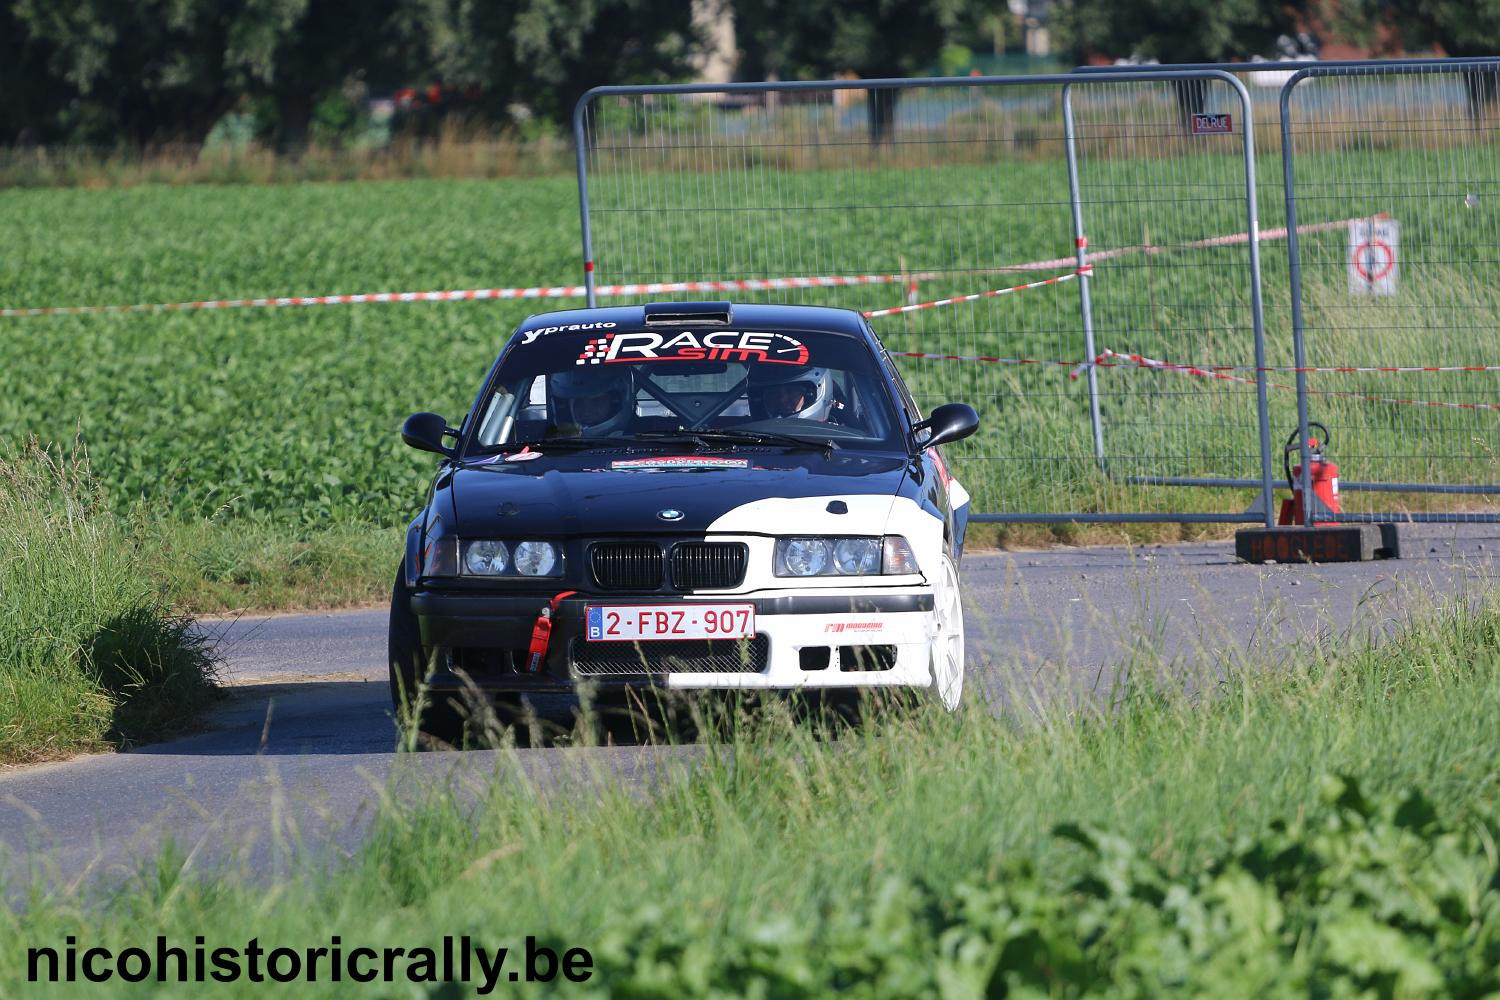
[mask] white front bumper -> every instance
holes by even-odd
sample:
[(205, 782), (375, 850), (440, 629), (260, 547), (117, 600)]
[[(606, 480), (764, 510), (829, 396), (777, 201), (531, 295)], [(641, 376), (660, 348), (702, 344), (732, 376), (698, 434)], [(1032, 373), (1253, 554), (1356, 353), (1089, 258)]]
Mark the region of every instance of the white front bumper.
[[(899, 613), (771, 614), (757, 616), (756, 630), (770, 641), (766, 667), (758, 672), (673, 672), (660, 675), (666, 686), (684, 689), (761, 689), (844, 688), (886, 686), (927, 686), (931, 683), (930, 648), (936, 628), (936, 615), (931, 610)], [(895, 659), (889, 669), (859, 669), (870, 664), (868, 655), (862, 663), (851, 650), (869, 646), (894, 647)], [(825, 665), (810, 669), (804, 664), (803, 649), (829, 649)], [(815, 663), (821, 658), (815, 654), (809, 658)]]

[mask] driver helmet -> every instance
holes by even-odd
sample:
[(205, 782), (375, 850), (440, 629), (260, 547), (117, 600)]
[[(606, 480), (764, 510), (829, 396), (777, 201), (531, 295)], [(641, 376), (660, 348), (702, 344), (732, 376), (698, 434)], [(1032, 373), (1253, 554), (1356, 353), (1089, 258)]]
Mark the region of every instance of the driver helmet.
[(580, 436), (603, 436), (623, 430), (634, 418), (635, 386), (630, 370), (568, 370), (550, 376), (548, 390), (553, 404), (556, 423), (576, 426)]
[(764, 417), (826, 421), (834, 408), (832, 375), (828, 369), (818, 367), (764, 363), (753, 366), (749, 376), (750, 399)]

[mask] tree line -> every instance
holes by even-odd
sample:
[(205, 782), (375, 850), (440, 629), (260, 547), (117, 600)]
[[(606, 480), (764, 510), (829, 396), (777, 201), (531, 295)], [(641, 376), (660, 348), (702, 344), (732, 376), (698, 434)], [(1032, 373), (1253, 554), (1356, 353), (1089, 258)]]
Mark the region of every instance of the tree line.
[[(0, 0), (0, 146), (73, 144), (142, 146), (167, 142), (201, 143), (226, 115), (237, 110), (253, 118), (262, 138), (284, 152), (304, 147), (320, 108), (341, 95), (432, 85), (436, 105), (446, 98), (470, 118), (500, 126), (529, 122), (562, 124), (581, 93), (598, 84), (691, 80), (715, 18), (734, 19), (740, 78), (810, 78), (850, 72), (865, 78), (917, 75), (934, 67), (945, 47), (1017, 41), (1016, 18), (1006, 0), (700, 0), (696, 3), (637, 0)], [(1215, 61), (1273, 54), (1276, 39), (1320, 23), (1376, 48), (1439, 49), (1453, 56), (1493, 54), (1500, 49), (1500, 0), (1056, 0), (1047, 10), (1055, 43), (1074, 59), (1132, 57), (1170, 62)], [(881, 129), (884, 104), (871, 100), (872, 129)]]

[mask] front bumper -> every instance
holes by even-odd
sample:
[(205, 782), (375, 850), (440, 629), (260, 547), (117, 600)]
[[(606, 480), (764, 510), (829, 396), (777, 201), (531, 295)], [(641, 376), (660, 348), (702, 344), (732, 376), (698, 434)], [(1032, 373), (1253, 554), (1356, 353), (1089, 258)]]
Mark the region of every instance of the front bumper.
[[(934, 597), (930, 586), (911, 586), (854, 590), (782, 590), (697, 597), (646, 595), (632, 597), (576, 595), (559, 602), (543, 671), (531, 674), (520, 668), (545, 597), (420, 589), (411, 596), (411, 608), (419, 620), (423, 646), (450, 652), (427, 682), (435, 690), (457, 690), (470, 684), (491, 692), (572, 691), (581, 681), (603, 688), (650, 685), (687, 689), (772, 689), (925, 686), (930, 682), (930, 643), (935, 631)], [(764, 640), (763, 655), (752, 664), (742, 657), (737, 665), (708, 670), (686, 669), (693, 661), (654, 655), (670, 645), (647, 642), (629, 645), (628, 661), (600, 674), (591, 662), (584, 635), (584, 607), (710, 603), (754, 603), (757, 639)], [(502, 657), (472, 655), (470, 651), (506, 651)]]

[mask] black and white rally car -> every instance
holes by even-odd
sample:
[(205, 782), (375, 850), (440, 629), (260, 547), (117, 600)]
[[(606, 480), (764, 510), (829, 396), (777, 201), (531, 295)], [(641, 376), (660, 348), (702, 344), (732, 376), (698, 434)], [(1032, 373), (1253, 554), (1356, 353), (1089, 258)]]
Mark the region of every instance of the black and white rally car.
[(402, 428), (407, 444), (443, 456), (426, 506), (411, 524), (393, 595), (390, 623), (391, 684), (398, 706), (425, 681), (431, 704), (465, 691), (497, 698), (535, 692), (569, 692), (585, 681), (600, 693), (646, 684), (688, 689), (924, 688), (951, 709), (959, 704), (964, 672), (964, 630), (958, 573), (968, 517), (968, 496), (946, 466), (938, 446), (971, 435), (979, 425), (975, 409), (959, 402), (941, 406), (924, 419), (871, 326), (856, 311), (810, 306), (662, 303), (548, 313), (527, 319), (500, 352), (465, 420), (455, 429), (434, 413), (415, 413)]

